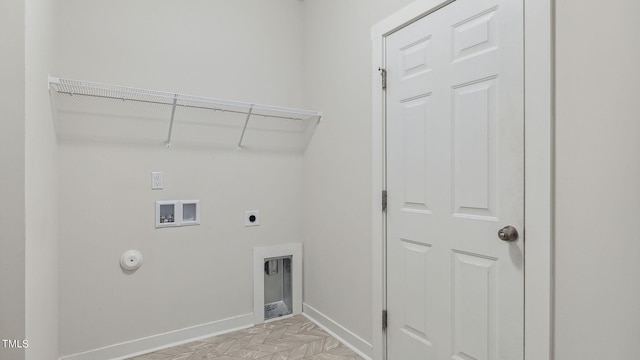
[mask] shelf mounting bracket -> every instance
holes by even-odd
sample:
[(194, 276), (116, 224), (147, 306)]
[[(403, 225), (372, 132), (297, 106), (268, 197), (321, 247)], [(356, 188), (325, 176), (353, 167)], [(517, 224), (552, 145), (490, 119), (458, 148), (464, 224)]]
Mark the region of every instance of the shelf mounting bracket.
[(177, 104), (178, 94), (174, 94), (174, 97), (172, 107), (170, 123), (168, 135), (165, 145), (167, 148), (171, 148), (172, 146), (171, 142), (172, 132), (175, 114), (176, 106)]
[(237, 150), (242, 150), (242, 145), (243, 139), (245, 134), (249, 119), (250, 119), (253, 109), (253, 104), (252, 104), (249, 109), (241, 135), (240, 139), (237, 146)]

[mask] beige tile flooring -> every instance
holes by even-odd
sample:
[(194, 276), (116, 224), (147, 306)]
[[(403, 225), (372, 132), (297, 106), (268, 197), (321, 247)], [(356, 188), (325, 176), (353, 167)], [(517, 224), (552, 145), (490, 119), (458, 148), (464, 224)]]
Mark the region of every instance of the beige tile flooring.
[(251, 328), (197, 341), (132, 358), (136, 360), (198, 360), (211, 359), (226, 360), (249, 359), (272, 360), (299, 360), (303, 359), (320, 360), (360, 360), (364, 359), (332, 337), (302, 315), (291, 317), (255, 326)]

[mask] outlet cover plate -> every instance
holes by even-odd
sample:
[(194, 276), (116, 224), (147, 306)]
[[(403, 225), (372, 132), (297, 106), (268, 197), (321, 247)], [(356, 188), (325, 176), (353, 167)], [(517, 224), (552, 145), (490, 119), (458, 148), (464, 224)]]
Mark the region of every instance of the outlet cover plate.
[(260, 225), (260, 221), (259, 210), (252, 210), (250, 211), (245, 211), (245, 225), (246, 227), (251, 226), (258, 226)]
[(152, 172), (152, 190), (159, 190), (163, 189), (163, 173), (161, 172)]

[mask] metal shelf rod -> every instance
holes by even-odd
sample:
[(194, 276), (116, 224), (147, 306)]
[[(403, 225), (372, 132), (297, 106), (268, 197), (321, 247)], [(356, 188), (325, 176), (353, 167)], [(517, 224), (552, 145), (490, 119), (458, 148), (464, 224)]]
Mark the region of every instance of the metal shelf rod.
[(148, 100), (144, 100), (132, 98), (121, 97), (102, 95), (88, 94), (82, 93), (77, 93), (66, 91), (56, 91), (56, 93), (61, 94), (72, 96), (84, 96), (89, 97), (106, 99), (113, 100), (127, 101), (145, 103), (162, 105), (166, 105), (168, 106), (172, 105), (171, 103), (158, 101)]
[(252, 113), (253, 107), (253, 105), (252, 104), (247, 115), (243, 129), (241, 135), (239, 142), (237, 146), (237, 150), (241, 150), (242, 148), (242, 142), (245, 134), (249, 119), (250, 119)]
[[(126, 100), (130, 100), (163, 104), (170, 105), (176, 94), (162, 91), (141, 89), (137, 88), (83, 81), (58, 78), (49, 76), (49, 86), (52, 86), (56, 92), (61, 93)], [(255, 113), (256, 110), (294, 114), (300, 117), (316, 117), (321, 116), (321, 112), (315, 111), (252, 103), (183, 94), (178, 94), (178, 101), (188, 101), (216, 105), (222, 107), (226, 106), (231, 107), (248, 108), (253, 105)], [(91, 91), (103, 91), (124, 95), (118, 96), (92, 94)], [(166, 102), (143, 99), (139, 97), (163, 98), (168, 101)]]
[[(160, 105), (172, 106), (174, 104), (165, 102), (127, 98), (100, 95), (88, 94), (81, 94), (69, 92), (62, 91), (58, 91), (57, 94), (63, 94), (71, 96), (83, 96), (96, 98), (100, 98), (112, 100), (127, 101), (145, 103), (151, 104)], [(247, 114), (247, 111), (231, 110), (219, 108), (184, 104), (176, 104), (176, 106), (186, 108), (206, 110), (210, 110), (233, 113), (242, 114)], [(271, 114), (267, 115), (258, 114), (259, 116), (282, 119), (293, 120), (304, 120), (313, 117), (318, 117), (321, 115), (317, 114), (311, 115), (305, 118), (303, 117), (295, 117), (289, 116), (275, 115)]]
[(168, 137), (165, 145), (166, 145), (167, 149), (172, 147), (171, 141), (172, 131), (175, 115), (176, 106), (178, 98), (178, 94), (176, 94), (174, 98), (172, 107), (170, 123)]

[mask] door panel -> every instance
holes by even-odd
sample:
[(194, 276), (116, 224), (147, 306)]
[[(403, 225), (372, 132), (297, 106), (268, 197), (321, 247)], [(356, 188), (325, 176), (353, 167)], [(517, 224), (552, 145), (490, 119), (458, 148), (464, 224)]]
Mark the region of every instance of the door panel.
[(427, 291), (429, 287), (427, 281), (427, 265), (429, 260), (428, 253), (430, 246), (405, 239), (401, 239), (403, 250), (404, 263), (403, 276), (403, 282), (415, 285), (405, 287), (403, 295), (404, 303), (403, 309), (404, 321), (403, 331), (423, 342), (429, 342), (429, 321), (424, 304), (428, 304), (428, 296)]
[(488, 359), (495, 359), (496, 350), (495, 346), (496, 332), (495, 316), (496, 310), (496, 276), (495, 269), (496, 259), (454, 251), (453, 256), (453, 324), (453, 348), (454, 358), (483, 360)]
[(454, 216), (483, 217), (490, 220), (496, 220), (496, 146), (496, 95), (497, 79), (495, 77), (453, 87), (453, 162), (454, 166), (453, 177)]
[(387, 186), (388, 194), (387, 223), (387, 353), (390, 360), (434, 359), (485, 360), (517, 360), (523, 357), (524, 306), (523, 301), (523, 237), (512, 243), (497, 239), (497, 231), (508, 224), (523, 230), (523, 47), (522, 0), (457, 0), (451, 4), (393, 33), (386, 38), (387, 95)]
[(430, 182), (428, 178), (431, 169), (428, 169), (426, 155), (427, 155), (426, 144), (430, 142), (429, 135), (431, 134), (427, 115), (429, 112), (430, 99), (428, 95), (424, 95), (413, 99), (402, 102), (404, 109), (403, 119), (404, 123), (403, 146), (404, 167), (413, 171), (404, 173), (404, 198), (403, 211), (413, 211), (425, 213), (430, 213), (428, 204), (429, 200), (428, 192)]

